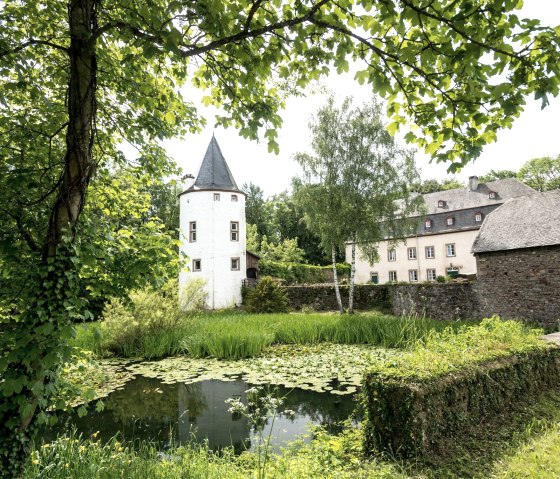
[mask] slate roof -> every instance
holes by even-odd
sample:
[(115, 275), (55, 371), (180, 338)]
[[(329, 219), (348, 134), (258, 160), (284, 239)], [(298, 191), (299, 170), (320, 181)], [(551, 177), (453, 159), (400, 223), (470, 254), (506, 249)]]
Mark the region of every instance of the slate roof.
[(556, 245), (560, 244), (560, 190), (553, 190), (548, 192), (531, 194), (527, 196), (512, 198), (487, 216), (473, 245), (472, 252), (477, 253)]
[[(466, 188), (460, 188), (425, 194), (423, 196), (427, 209), (427, 215), (449, 212), (464, 209), (478, 208), (489, 205), (496, 205), (504, 203), (508, 199), (533, 193), (535, 190), (513, 178), (509, 178), (486, 183), (479, 183), (476, 190), (471, 191)], [(439, 200), (446, 201), (446, 206), (442, 208), (438, 207)], [(491, 191), (496, 192), (496, 197), (492, 200), (488, 196)]]
[(215, 137), (213, 136), (209, 144), (205, 154), (197, 176), (193, 185), (186, 191), (207, 190), (220, 190), (233, 191), (244, 194), (238, 187), (227, 164)]

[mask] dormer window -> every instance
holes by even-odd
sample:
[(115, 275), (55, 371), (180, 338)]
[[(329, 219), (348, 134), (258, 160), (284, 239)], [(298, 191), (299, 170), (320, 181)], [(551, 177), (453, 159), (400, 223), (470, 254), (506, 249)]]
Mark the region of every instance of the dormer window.
[(477, 222), (477, 223), (482, 221), (482, 213), (480, 212), (476, 212), (475, 215), (475, 222)]
[(433, 225), (433, 223), (431, 219), (426, 219), (425, 222), (425, 228), (427, 229), (431, 229)]
[(454, 217), (451, 216), (447, 217), (446, 222), (446, 223), (448, 226), (452, 226), (455, 222), (455, 221)]
[(446, 207), (447, 202), (444, 200), (439, 200), (438, 203), (438, 208), (442, 208)]
[(495, 199), (497, 197), (497, 193), (493, 191), (490, 191), (488, 194), (488, 198), (491, 199)]

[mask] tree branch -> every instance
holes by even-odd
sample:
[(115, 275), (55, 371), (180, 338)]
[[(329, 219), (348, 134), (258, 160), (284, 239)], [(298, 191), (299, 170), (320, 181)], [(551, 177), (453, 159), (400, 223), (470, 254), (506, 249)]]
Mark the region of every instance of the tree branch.
[(14, 48), (10, 50), (6, 50), (0, 51), (0, 58), (10, 55), (18, 53), (23, 50), (29, 47), (37, 45), (42, 45), (49, 46), (52, 48), (57, 49), (66, 53), (68, 53), (68, 48), (62, 46), (45, 40), (30, 39), (29, 41), (25, 42)]

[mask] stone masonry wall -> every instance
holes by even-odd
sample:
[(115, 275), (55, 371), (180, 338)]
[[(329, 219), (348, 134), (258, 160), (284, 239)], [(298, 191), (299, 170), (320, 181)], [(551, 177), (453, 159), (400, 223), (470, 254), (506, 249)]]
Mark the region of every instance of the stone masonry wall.
[(427, 283), (411, 285), (394, 285), (390, 287), (390, 298), (394, 315), (407, 314), (416, 314), (440, 320), (473, 319), (481, 318), (480, 306), (476, 282), (453, 282), (451, 283)]
[(506, 319), (520, 319), (535, 322), (544, 327), (557, 328), (560, 318), (560, 245), (547, 247), (531, 248), (508, 251), (481, 253), (477, 255), (478, 283), (482, 311), (484, 315), (497, 314)]
[[(288, 293), (289, 303), (293, 309), (300, 310), (304, 307), (310, 307), (317, 311), (338, 310), (334, 287), (332, 284), (322, 284), (320, 285), (313, 285), (291, 286), (286, 287)], [(389, 287), (385, 285), (360, 284), (355, 286), (354, 307), (358, 310), (364, 310), (376, 308), (381, 309), (391, 310), (389, 291)], [(343, 306), (347, 308), (348, 300), (348, 286), (340, 286), (340, 291), (342, 298)]]

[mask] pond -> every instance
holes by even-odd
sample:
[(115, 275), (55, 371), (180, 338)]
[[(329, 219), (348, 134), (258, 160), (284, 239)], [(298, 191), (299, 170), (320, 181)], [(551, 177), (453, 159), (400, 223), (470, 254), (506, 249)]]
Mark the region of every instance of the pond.
[[(251, 429), (248, 419), (242, 415), (228, 412), (229, 406), (225, 400), (229, 398), (238, 398), (243, 403), (247, 403), (247, 391), (252, 385), (239, 377), (186, 383), (181, 382), (167, 383), (158, 378), (136, 376), (104, 399), (105, 409), (98, 413), (92, 405), (86, 416), (81, 417), (75, 412), (59, 418), (58, 424), (42, 431), (41, 438), (47, 442), (75, 427), (85, 438), (95, 434), (101, 441), (107, 441), (117, 433), (126, 441), (148, 440), (161, 450), (191, 441), (206, 442), (211, 449), (218, 450), (232, 445), (236, 454), (254, 448), (259, 439)], [(295, 414), (289, 416), (281, 414), (275, 418), (272, 433), (272, 443), (277, 451), (280, 445), (308, 432), (310, 425), (322, 425), (328, 432), (337, 433), (342, 429), (341, 422), (351, 417), (357, 405), (354, 395), (339, 395), (279, 386), (264, 387), (264, 391), (269, 390), (276, 397), (285, 397), (282, 409), (291, 409)], [(270, 431), (272, 422), (269, 418), (264, 430), (265, 437)]]

